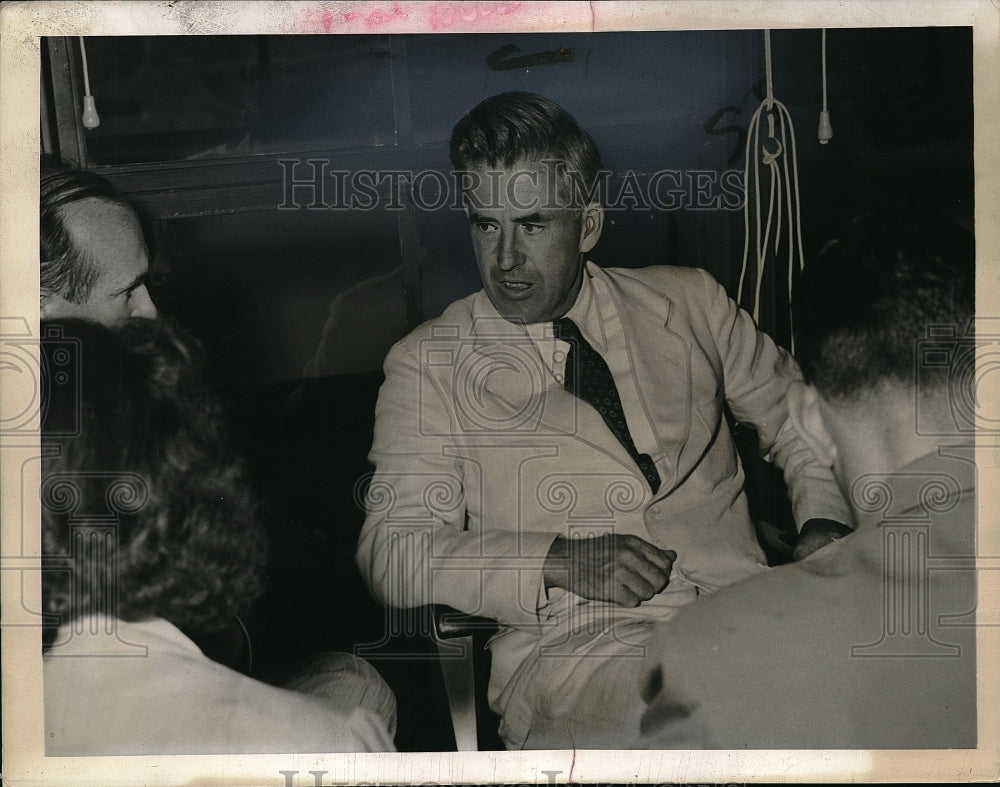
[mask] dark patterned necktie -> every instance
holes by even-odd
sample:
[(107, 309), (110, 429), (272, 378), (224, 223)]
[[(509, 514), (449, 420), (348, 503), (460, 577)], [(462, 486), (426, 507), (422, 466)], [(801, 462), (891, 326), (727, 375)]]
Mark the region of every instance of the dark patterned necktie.
[(624, 415), (622, 404), (609, 367), (602, 357), (584, 338), (574, 322), (566, 317), (554, 320), (556, 335), (570, 344), (570, 349), (566, 359), (564, 388), (592, 406), (598, 411), (611, 431), (633, 459), (655, 495), (660, 485), (660, 477), (649, 454), (639, 454), (630, 435)]

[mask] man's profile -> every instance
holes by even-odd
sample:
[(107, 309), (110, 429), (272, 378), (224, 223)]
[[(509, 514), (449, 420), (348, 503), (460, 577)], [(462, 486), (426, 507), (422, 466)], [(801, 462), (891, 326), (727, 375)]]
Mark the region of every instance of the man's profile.
[(155, 318), (157, 311), (146, 286), (149, 257), (139, 220), (132, 208), (106, 179), (87, 170), (75, 169), (43, 159), (40, 183), (40, 312), (43, 319), (82, 318), (111, 325), (135, 317)]

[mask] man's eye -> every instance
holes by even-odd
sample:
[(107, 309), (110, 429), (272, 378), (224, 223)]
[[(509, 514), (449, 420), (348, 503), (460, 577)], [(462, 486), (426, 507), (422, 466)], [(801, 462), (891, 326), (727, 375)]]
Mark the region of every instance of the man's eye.
[(496, 225), (490, 223), (480, 222), (475, 225), (478, 231), (486, 234), (491, 233), (496, 231)]
[(531, 235), (536, 234), (541, 231), (545, 226), (541, 224), (523, 224), (522, 227), (525, 233), (526, 234)]

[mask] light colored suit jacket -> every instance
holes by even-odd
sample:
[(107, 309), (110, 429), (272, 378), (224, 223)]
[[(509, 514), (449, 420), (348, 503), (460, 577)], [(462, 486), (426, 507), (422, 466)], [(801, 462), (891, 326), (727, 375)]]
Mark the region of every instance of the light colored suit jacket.
[[(610, 365), (630, 371), (616, 377), (632, 435), (640, 451), (651, 454), (662, 482), (656, 495), (596, 411), (563, 389), (545, 355), (567, 347), (555, 339), (536, 341), (524, 327), (502, 319), (482, 291), (458, 301), (395, 345), (385, 361), (386, 380), (379, 394), (371, 459), (375, 466), (356, 560), (378, 600), (396, 608), (436, 603), (494, 618), (508, 628), (493, 644), (495, 690), (531, 647), (565, 638), (567, 625), (577, 632), (612, 613), (620, 618), (662, 619), (697, 596), (764, 570), (766, 561), (756, 539), (743, 490), (744, 476), (722, 412), (727, 400), (736, 418), (758, 428), (762, 450), (783, 468), (798, 524), (817, 516), (848, 522), (850, 513), (829, 471), (819, 466), (788, 422), (784, 396), (790, 381), (801, 377), (794, 360), (757, 329), (710, 275), (698, 269), (661, 266), (638, 269), (603, 269), (587, 263), (588, 282), (599, 312), (600, 327), (586, 338), (601, 352), (625, 351), (627, 359)], [(667, 590), (633, 610), (587, 600), (557, 589), (546, 594), (541, 581), (542, 564), (556, 534), (583, 536), (611, 532), (638, 536), (678, 554)]]
[(135, 622), (88, 617), (63, 625), (43, 665), (46, 756), (64, 756), (394, 751), (391, 734), (371, 710), (361, 707), (348, 708), (334, 701), (264, 684), (208, 659), (189, 638), (168, 621), (158, 618)]

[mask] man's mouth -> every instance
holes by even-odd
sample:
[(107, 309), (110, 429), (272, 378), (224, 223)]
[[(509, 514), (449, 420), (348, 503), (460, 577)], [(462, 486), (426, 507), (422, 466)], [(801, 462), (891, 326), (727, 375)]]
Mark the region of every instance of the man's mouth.
[(493, 281), (505, 297), (515, 301), (530, 297), (535, 284), (534, 282), (527, 281), (523, 281), (516, 279), (494, 279)]

